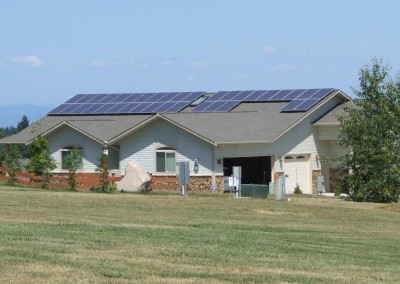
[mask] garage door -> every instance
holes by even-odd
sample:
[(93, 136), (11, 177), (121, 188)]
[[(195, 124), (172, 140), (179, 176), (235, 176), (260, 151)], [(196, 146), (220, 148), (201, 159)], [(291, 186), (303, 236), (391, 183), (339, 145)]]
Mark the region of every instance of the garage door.
[(285, 180), (285, 190), (287, 194), (292, 194), (297, 184), (299, 185), (303, 193), (311, 193), (309, 182), (309, 167), (308, 156), (304, 155), (292, 155), (288, 156), (285, 156), (285, 161), (284, 165), (285, 173), (288, 177)]

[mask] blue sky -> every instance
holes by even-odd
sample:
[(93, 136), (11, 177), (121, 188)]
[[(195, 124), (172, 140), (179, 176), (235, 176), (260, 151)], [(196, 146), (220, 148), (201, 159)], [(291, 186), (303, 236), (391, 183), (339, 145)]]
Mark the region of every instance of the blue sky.
[[(15, 0), (2, 2), (0, 6), (0, 107), (21, 104), (30, 104), (51, 109), (78, 93), (159, 92), (176, 91), (204, 91), (335, 87), (352, 96), (351, 87), (358, 87), (358, 70), (370, 62), (373, 57), (381, 58), (395, 70), (400, 70), (400, 31), (398, 24), (399, 1), (307, 1), (207, 0), (189, 1), (136, 0), (94, 1)], [(15, 122), (0, 117), (0, 125), (8, 125)]]

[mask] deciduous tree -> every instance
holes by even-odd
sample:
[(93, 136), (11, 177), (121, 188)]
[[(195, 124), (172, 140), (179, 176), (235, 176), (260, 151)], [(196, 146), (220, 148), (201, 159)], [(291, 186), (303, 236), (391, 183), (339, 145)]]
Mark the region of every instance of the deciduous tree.
[(349, 149), (349, 153), (340, 158), (342, 165), (350, 171), (342, 177), (342, 184), (349, 193), (353, 200), (358, 201), (387, 202), (394, 202), (398, 200), (400, 191), (400, 76), (393, 80), (390, 75), (390, 68), (382, 63), (382, 60), (374, 59), (371, 65), (361, 69), (359, 74), (360, 88), (354, 92), (360, 99), (355, 100), (353, 106), (345, 107), (345, 114), (339, 118), (341, 126), (339, 137), (340, 145)]

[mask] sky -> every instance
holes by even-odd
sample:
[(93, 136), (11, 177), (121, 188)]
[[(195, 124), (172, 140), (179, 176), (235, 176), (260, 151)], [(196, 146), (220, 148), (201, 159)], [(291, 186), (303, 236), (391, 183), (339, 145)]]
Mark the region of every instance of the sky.
[(11, 115), (1, 115), (7, 108), (19, 118), (26, 113), (19, 114), (17, 106), (21, 104), (30, 105), (31, 110), (41, 109), (30, 118), (31, 122), (73, 96), (82, 93), (120, 93), (186, 91), (206, 91), (308, 88), (338, 88), (353, 97), (352, 88), (358, 88), (358, 72), (374, 58), (380, 58), (395, 71), (400, 69), (400, 31), (398, 21), (399, 1), (382, 1), (356, 0), (348, 1), (304, 0), (300, 1), (288, 0), (169, 0), (107, 0), (70, 0), (66, 1), (42, 0), (2, 0), (0, 9), (0, 127), (17, 123)]

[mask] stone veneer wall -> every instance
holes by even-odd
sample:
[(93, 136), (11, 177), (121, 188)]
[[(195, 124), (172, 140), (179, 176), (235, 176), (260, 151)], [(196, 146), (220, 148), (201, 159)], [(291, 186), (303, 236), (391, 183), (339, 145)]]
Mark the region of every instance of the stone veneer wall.
[(277, 191), (277, 181), (279, 178), (284, 176), (284, 172), (275, 172), (274, 177), (274, 191), (275, 195)]
[[(212, 177), (210, 176), (192, 176), (191, 175), (190, 180), (189, 190), (196, 191), (211, 192), (212, 190)], [(218, 192), (223, 192), (224, 181), (223, 180), (223, 176), (216, 176), (215, 179), (216, 187)]]
[(313, 170), (312, 173), (312, 193), (315, 194), (317, 193), (318, 180), (318, 176), (321, 176), (321, 170)]
[(216, 176), (215, 179), (215, 181), (218, 193), (219, 192), (223, 192), (224, 188), (224, 181), (223, 176)]
[[(162, 191), (163, 190), (178, 190), (178, 178), (175, 176), (153, 176), (152, 178), (151, 189), (156, 191), (158, 190)], [(194, 191), (212, 191), (212, 176), (191, 176), (190, 179), (189, 190)], [(216, 183), (217, 191), (222, 192), (223, 190), (223, 178), (224, 177), (220, 176), (215, 177)]]

